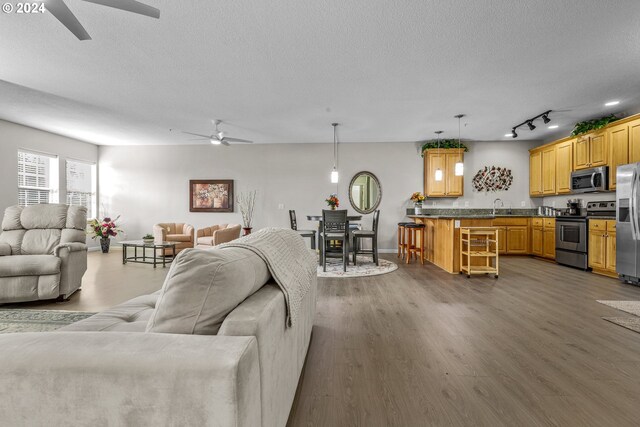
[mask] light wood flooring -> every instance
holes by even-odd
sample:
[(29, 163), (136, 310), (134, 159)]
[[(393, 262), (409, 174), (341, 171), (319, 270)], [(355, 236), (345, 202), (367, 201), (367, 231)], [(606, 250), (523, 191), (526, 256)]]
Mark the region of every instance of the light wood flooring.
[[(403, 265), (394, 273), (368, 278), (346, 279), (320, 279), (316, 321), (304, 372), (288, 425), (293, 426), (628, 426), (640, 425), (640, 335), (600, 319), (604, 316), (626, 316), (622, 312), (595, 302), (599, 299), (640, 300), (640, 288), (620, 283), (616, 280), (525, 257), (502, 257), (500, 279), (451, 275), (431, 265)], [(83, 290), (64, 303), (34, 303), (31, 307), (96, 311), (159, 288), (168, 269), (133, 264), (121, 265), (118, 251), (106, 256), (91, 252)]]

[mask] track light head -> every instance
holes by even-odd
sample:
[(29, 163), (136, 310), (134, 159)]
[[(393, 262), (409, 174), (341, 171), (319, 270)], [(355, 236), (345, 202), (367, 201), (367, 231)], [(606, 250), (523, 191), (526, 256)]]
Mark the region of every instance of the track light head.
[(516, 128), (512, 129), (512, 135), (511, 133), (512, 138), (517, 138), (518, 136), (518, 134), (517, 134), (515, 129)]
[(545, 124), (549, 123), (551, 121), (548, 116), (548, 114), (544, 114), (542, 117), (542, 119), (544, 123)]
[(533, 131), (536, 127), (536, 126), (532, 124), (534, 123), (532, 121), (528, 121), (527, 124), (527, 125), (529, 129), (529, 130)]

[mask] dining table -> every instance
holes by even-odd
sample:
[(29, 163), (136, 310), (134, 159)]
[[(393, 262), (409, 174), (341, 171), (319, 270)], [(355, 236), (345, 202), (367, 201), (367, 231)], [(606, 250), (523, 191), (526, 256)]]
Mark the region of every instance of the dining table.
[[(321, 234), (323, 226), (323, 215), (307, 215), (307, 220), (312, 221), (318, 222), (317, 233), (317, 247), (319, 251), (319, 260), (322, 260), (323, 252), (323, 246), (321, 240)], [(347, 215), (347, 221), (346, 225), (347, 229), (350, 229), (350, 222), (362, 220), (362, 215)], [(351, 251), (354, 248), (350, 248)]]

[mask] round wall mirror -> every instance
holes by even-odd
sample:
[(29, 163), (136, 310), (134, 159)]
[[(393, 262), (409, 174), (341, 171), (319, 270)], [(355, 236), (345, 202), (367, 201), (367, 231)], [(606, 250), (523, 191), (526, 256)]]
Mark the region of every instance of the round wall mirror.
[(351, 181), (349, 188), (349, 198), (352, 206), (359, 214), (369, 214), (378, 208), (381, 200), (382, 191), (380, 183), (376, 176), (370, 172), (363, 171), (356, 174)]

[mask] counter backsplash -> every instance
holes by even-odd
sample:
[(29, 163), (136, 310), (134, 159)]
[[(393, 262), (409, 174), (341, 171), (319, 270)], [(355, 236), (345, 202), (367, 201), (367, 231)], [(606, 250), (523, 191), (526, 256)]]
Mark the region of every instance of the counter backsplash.
[[(474, 215), (490, 215), (493, 213), (493, 209), (489, 208), (483, 209), (477, 208), (422, 208), (420, 214), (424, 215), (445, 216), (449, 215), (454, 216), (461, 215), (459, 216)], [(507, 214), (519, 216), (537, 216), (537, 209), (533, 208), (522, 209), (524, 208), (515, 209), (501, 208), (496, 210), (496, 214), (501, 215), (507, 215)], [(407, 215), (416, 215), (415, 208), (407, 208)]]

